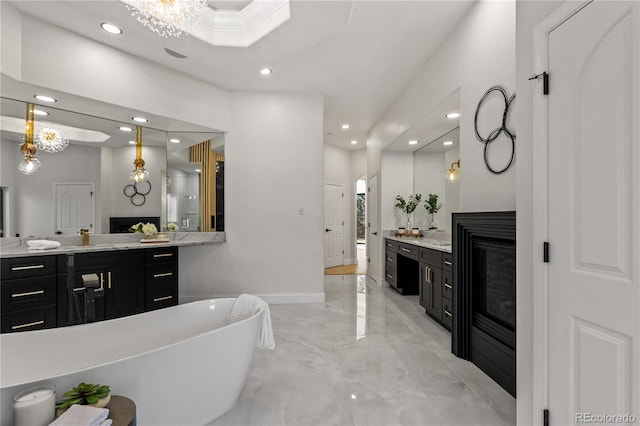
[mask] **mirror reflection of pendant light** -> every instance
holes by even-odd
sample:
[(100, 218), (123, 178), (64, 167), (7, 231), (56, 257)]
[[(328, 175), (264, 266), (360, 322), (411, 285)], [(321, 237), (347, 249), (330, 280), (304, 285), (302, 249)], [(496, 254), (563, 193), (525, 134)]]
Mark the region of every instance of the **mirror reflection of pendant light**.
[(458, 180), (459, 178), (460, 160), (456, 160), (458, 161), (452, 163), (450, 168), (447, 173), (446, 176), (449, 181), (454, 182)]
[(142, 129), (140, 126), (136, 126), (136, 158), (133, 163), (135, 168), (130, 175), (130, 179), (136, 183), (146, 181), (149, 179), (149, 173), (144, 167), (145, 163), (142, 157)]
[(63, 151), (68, 145), (69, 141), (62, 136), (60, 130), (50, 125), (45, 125), (38, 133), (38, 134), (35, 138), (35, 144), (38, 149), (46, 152), (55, 153)]
[(21, 151), (24, 155), (24, 158), (19, 162), (18, 167), (20, 172), (26, 175), (30, 175), (35, 173), (41, 168), (41, 163), (35, 156), (37, 149), (34, 143), (34, 105), (28, 102), (26, 109), (25, 141), (21, 147)]

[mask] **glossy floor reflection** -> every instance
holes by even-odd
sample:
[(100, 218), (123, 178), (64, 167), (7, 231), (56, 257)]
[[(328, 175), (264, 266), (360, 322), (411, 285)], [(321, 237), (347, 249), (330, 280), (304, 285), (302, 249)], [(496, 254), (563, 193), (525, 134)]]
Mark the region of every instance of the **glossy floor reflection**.
[(210, 425), (508, 425), (515, 424), (515, 400), (472, 364), (457, 358), (450, 353), (450, 334), (426, 316), (418, 303), (417, 296), (400, 296), (384, 284), (380, 285), (364, 276), (325, 276), (326, 304), (270, 305), (277, 347), (275, 351), (256, 350), (251, 370), (240, 399), (234, 408)]

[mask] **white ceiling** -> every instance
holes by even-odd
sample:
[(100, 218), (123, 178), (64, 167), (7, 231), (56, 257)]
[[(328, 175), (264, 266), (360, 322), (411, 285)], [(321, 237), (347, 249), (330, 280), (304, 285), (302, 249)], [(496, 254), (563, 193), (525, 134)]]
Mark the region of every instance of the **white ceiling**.
[[(190, 36), (166, 39), (159, 37), (136, 22), (123, 3), (116, 1), (50, 1), (10, 1), (21, 11), (103, 43), (193, 76), (228, 90), (243, 90), (318, 93), (325, 95), (325, 142), (349, 149), (365, 148), (366, 135), (414, 76), (458, 23), (473, 1), (315, 1), (293, 0), (291, 4), (291, 19), (248, 48), (214, 47)], [(120, 26), (125, 32), (120, 36), (112, 36), (100, 30), (99, 24), (106, 20)], [(185, 55), (187, 59), (178, 59), (166, 54), (165, 47)], [(266, 78), (257, 72), (265, 66), (271, 67), (274, 73)], [(350, 130), (341, 129), (341, 123), (350, 123)], [(358, 140), (358, 145), (352, 145), (351, 140)]]

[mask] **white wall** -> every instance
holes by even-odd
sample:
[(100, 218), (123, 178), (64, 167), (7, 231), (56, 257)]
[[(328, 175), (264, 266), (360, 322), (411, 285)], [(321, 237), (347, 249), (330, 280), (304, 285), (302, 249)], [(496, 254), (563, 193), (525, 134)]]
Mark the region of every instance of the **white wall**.
[[(515, 1), (478, 1), (460, 21), (451, 25), (452, 31), (447, 40), (414, 78), (369, 133), (367, 139), (367, 172), (369, 176), (379, 174), (381, 166), (380, 151), (400, 135), (423, 118), (445, 99), (459, 89), (461, 110), (460, 127), (461, 142), (460, 155), (462, 166), (460, 184), (460, 211), (496, 210), (515, 210), (515, 166), (502, 176), (495, 176), (487, 171), (483, 161), (482, 144), (475, 139), (473, 119), (477, 104), (485, 91), (494, 85), (504, 86), (510, 95), (515, 90)], [(385, 211), (389, 211), (390, 198), (381, 191), (379, 206), (385, 228), (397, 226), (385, 219)], [(502, 110), (490, 102), (482, 112), (485, 117), (501, 116)], [(504, 157), (507, 146), (496, 146), (491, 156)], [(379, 253), (382, 253), (382, 237), (378, 241)], [(385, 187), (385, 177), (381, 177), (381, 187)], [(380, 276), (382, 271), (376, 271), (374, 275)], [(379, 262), (380, 270), (385, 263)]]
[[(3, 170), (1, 186), (8, 186), (11, 192), (10, 201), (16, 212), (21, 212), (13, 216), (11, 237), (18, 233), (22, 236), (50, 236), (55, 234), (55, 204), (54, 183), (70, 183), (74, 182), (93, 183), (96, 192), (100, 192), (100, 148), (78, 146), (53, 154), (42, 151), (37, 152), (37, 157), (41, 162), (41, 169), (33, 175), (22, 175), (17, 169), (18, 162), (23, 158), (19, 143), (3, 140), (2, 166)], [(98, 223), (100, 210), (96, 200), (96, 223)]]
[(382, 230), (389, 230), (407, 226), (407, 218), (405, 214), (395, 207), (395, 197), (400, 194), (407, 200), (408, 196), (413, 194), (413, 153), (409, 152), (383, 152), (381, 158), (381, 169), (379, 187), (380, 197), (382, 201), (382, 209), (379, 216)]
[[(225, 225), (227, 236), (227, 243), (206, 247), (185, 247), (180, 249), (180, 285), (182, 301), (226, 295), (236, 295), (246, 292), (261, 295), (271, 302), (289, 301), (324, 302), (323, 272), (323, 98), (318, 95), (297, 95), (234, 92), (231, 104), (232, 130), (226, 135), (225, 154)], [(303, 206), (305, 215), (298, 215), (298, 208)]]
[(109, 179), (110, 189), (110, 199), (103, 198), (103, 202), (109, 204), (109, 216), (118, 217), (141, 216), (159, 216), (162, 209), (161, 202), (161, 178), (166, 168), (166, 151), (164, 147), (143, 146), (142, 157), (145, 162), (145, 167), (149, 173), (149, 181), (151, 185), (151, 192), (145, 196), (145, 203), (141, 206), (136, 206), (132, 204), (129, 197), (125, 196), (123, 190), (126, 185), (134, 184), (130, 180), (130, 174), (134, 167), (133, 162), (136, 157), (134, 145), (111, 149), (111, 170), (104, 173), (111, 175)]
[(533, 41), (532, 34), (534, 26), (541, 21), (563, 3), (559, 1), (541, 1), (531, 2), (517, 2), (516, 14), (517, 42), (517, 100), (518, 104), (516, 120), (517, 134), (517, 168), (516, 190), (517, 232), (516, 250), (517, 254), (516, 274), (517, 320), (516, 327), (518, 331), (517, 336), (517, 423), (525, 425), (530, 424), (540, 424), (541, 406), (533, 406), (533, 385), (534, 381), (532, 365), (536, 358), (534, 352), (540, 350), (533, 345), (533, 272), (533, 262), (539, 260), (539, 248), (533, 248), (533, 170), (532, 166), (533, 150), (533, 125), (532, 121), (533, 111), (532, 107), (533, 97), (540, 95), (534, 92), (537, 86), (527, 79), (543, 70), (533, 69)]
[(439, 229), (444, 230), (451, 229), (446, 227), (446, 219), (444, 206), (448, 203), (445, 187), (445, 153), (416, 152), (413, 157), (414, 161), (413, 179), (414, 191), (422, 195), (422, 201), (414, 214), (415, 227), (423, 229), (428, 229), (430, 222), (430, 216), (424, 206), (429, 197), (430, 193), (438, 195), (438, 203), (443, 205), (439, 212), (434, 215), (434, 219)]

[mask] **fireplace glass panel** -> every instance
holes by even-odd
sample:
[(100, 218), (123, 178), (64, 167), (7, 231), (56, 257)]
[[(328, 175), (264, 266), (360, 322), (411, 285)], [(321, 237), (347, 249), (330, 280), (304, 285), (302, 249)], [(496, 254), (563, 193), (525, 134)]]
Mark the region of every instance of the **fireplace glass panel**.
[(509, 243), (499, 243), (480, 241), (475, 241), (473, 248), (473, 295), (474, 313), (482, 315), (515, 332), (515, 247)]

